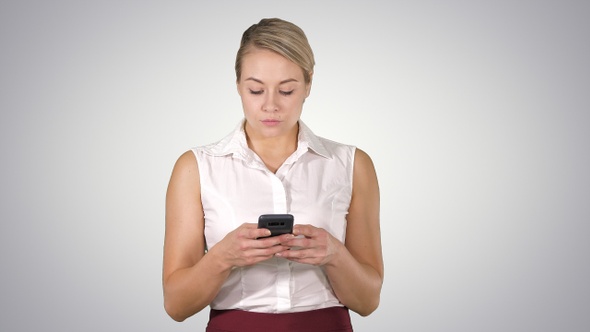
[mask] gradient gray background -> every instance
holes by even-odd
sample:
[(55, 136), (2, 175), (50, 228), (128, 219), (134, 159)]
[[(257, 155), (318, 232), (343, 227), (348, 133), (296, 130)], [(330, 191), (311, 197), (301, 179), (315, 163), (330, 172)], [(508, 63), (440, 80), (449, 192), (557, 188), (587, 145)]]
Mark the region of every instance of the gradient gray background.
[(233, 128), (243, 115), (234, 82), (233, 62), (242, 31), (263, 17), (280, 17), (295, 22), (306, 31), (318, 59), (314, 85), (303, 114), (304, 121), (319, 135), (361, 147), (373, 157), (379, 176), (382, 195), (382, 231), (386, 273), (380, 308), (366, 319), (353, 314), (356, 331), (590, 331), (590, 65), (590, 7), (586, 1), (302, 1), (217, 1), (213, 4), (188, 1), (3, 1), (0, 5), (0, 151), (2, 160), (0, 178), (0, 331), (201, 331), (205, 327), (208, 309), (180, 324), (168, 318), (162, 306), (161, 273), (165, 190), (175, 158), (190, 147), (218, 140)]

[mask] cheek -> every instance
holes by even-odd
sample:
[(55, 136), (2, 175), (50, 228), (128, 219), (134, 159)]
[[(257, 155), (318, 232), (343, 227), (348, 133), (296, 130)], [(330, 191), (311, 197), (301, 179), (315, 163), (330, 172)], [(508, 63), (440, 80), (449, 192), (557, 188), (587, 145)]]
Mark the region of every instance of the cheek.
[(256, 99), (248, 95), (242, 95), (241, 99), (244, 110), (246, 110), (246, 111), (255, 109), (258, 105), (256, 104), (258, 103)]
[(301, 97), (299, 98), (294, 98), (294, 99), (289, 101), (289, 104), (290, 108), (295, 109), (301, 109), (303, 106), (305, 99), (306, 98)]

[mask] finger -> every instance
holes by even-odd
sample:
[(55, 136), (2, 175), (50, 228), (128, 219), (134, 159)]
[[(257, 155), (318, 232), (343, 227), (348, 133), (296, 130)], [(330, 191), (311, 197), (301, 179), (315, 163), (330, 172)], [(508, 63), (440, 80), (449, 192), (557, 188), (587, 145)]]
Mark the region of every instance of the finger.
[(276, 246), (281, 245), (284, 241), (284, 237), (275, 236), (273, 237), (268, 237), (255, 239), (253, 244), (253, 248), (267, 248)]
[(264, 237), (270, 236), (271, 234), (270, 230), (262, 228), (252, 227), (248, 226), (250, 225), (246, 225), (240, 230), (239, 235), (240, 237), (248, 239), (256, 239)]
[(273, 257), (278, 253), (287, 249), (285, 247), (277, 246), (261, 249), (251, 249), (244, 253), (235, 266), (250, 266), (269, 259)]
[(295, 225), (293, 228), (293, 235), (297, 236), (302, 235), (308, 237), (312, 237), (315, 232), (317, 228), (311, 225), (305, 224), (307, 225)]
[(254, 238), (257, 239), (261, 238), (265, 238), (271, 235), (272, 234), (270, 230), (265, 228), (260, 228), (262, 229), (255, 229), (250, 231), (254, 234)]
[(312, 241), (311, 239), (303, 236), (299, 237), (296, 237), (289, 239), (286, 241), (281, 242), (282, 245), (292, 248), (308, 248), (313, 246)]
[(292, 234), (284, 234), (276, 236), (276, 239), (282, 243), (288, 242), (289, 241), (295, 238), (296, 237)]
[(309, 249), (301, 249), (299, 250), (287, 250), (276, 253), (275, 256), (282, 257), (293, 261), (302, 262), (309, 260), (313, 258), (313, 251)]
[(272, 247), (257, 249), (253, 249), (249, 254), (249, 256), (253, 257), (257, 257), (261, 259), (261, 260), (268, 259), (277, 255), (280, 256), (280, 253), (287, 251), (289, 251), (287, 247), (286, 247), (278, 245)]

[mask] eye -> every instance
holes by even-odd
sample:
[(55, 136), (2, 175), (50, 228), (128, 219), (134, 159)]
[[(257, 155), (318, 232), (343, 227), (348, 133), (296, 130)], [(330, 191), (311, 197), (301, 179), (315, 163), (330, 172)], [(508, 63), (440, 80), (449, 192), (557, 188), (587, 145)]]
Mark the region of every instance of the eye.
[(263, 93), (263, 90), (255, 90), (249, 89), (250, 93), (254, 95), (259, 95)]
[(289, 90), (291, 91), (280, 91), (280, 95), (281, 94), (285, 96), (288, 96), (292, 94), (294, 90)]

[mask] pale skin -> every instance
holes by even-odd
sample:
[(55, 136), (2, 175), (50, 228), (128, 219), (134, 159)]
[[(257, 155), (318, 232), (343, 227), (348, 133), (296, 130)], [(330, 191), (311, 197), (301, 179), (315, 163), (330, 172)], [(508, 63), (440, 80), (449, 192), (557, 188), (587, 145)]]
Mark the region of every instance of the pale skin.
[[(194, 155), (189, 150), (179, 158), (173, 170), (166, 197), (166, 231), (164, 247), (163, 282), (165, 309), (174, 320), (182, 321), (207, 307), (215, 297), (233, 268), (252, 265), (276, 256), (305, 264), (320, 266), (325, 272), (340, 302), (350, 309), (366, 317), (378, 307), (383, 277), (383, 267), (379, 220), (379, 188), (373, 164), (369, 156), (357, 148), (354, 163), (352, 199), (347, 217), (347, 236), (344, 244), (323, 229), (308, 225), (294, 225), (293, 233), (265, 239), (256, 239), (271, 233), (265, 229), (258, 229), (255, 221), (247, 221), (226, 236), (205, 254), (204, 219), (200, 196), (199, 172)], [(249, 147), (260, 156), (270, 171), (275, 172), (280, 166), (297, 148), (298, 121), (301, 114), (304, 100), (310, 94), (311, 82), (305, 82), (301, 68), (284, 57), (268, 50), (252, 49), (243, 59), (241, 76), (237, 83), (238, 92), (242, 100), (246, 122), (245, 126)], [(297, 246), (300, 250), (289, 250)]]

